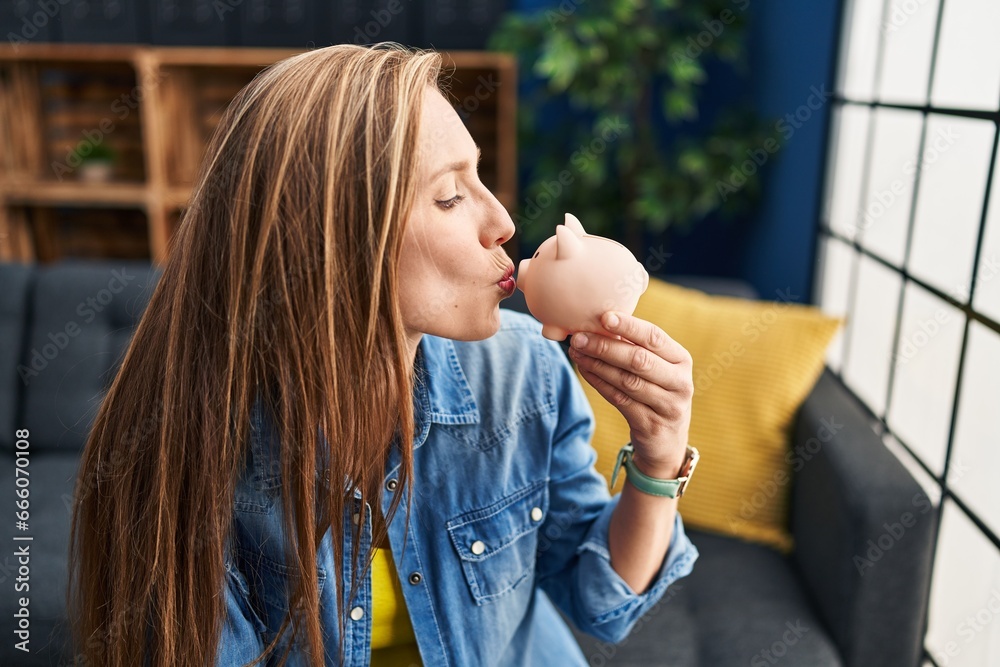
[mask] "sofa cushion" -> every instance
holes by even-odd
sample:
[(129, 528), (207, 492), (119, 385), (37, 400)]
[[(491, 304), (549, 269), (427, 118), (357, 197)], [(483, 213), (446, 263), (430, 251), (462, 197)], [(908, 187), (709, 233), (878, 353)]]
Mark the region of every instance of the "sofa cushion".
[(787, 558), (771, 548), (694, 529), (685, 529), (701, 555), (691, 574), (670, 586), (659, 603), (638, 620), (629, 636), (616, 646), (582, 633), (564, 616), (591, 665), (613, 665), (625, 667), (651, 667), (657, 665), (676, 667), (727, 667), (731, 665), (767, 666), (777, 664), (841, 667), (843, 663), (830, 637), (819, 621), (797, 580)]
[(17, 367), (21, 360), (24, 342), (24, 326), (29, 317), (30, 293), (34, 275), (34, 265), (15, 263), (0, 263), (0, 285), (4, 286), (0, 292), (0, 384), (0, 448), (10, 451), (16, 438), (15, 430), (25, 427), (16, 419), (23, 383), (17, 373)]
[[(0, 665), (70, 665), (71, 649), (66, 614), (66, 594), (68, 582), (68, 545), (74, 485), (79, 463), (79, 453), (75, 451), (34, 451), (33, 441), (29, 439), (29, 505), (26, 531), (17, 529), (14, 518), (4, 523), (0, 537), (9, 547), (0, 558), (0, 579), (8, 593), (0, 597), (0, 632), (9, 639), (0, 644)], [(18, 620), (14, 615), (19, 609), (19, 600), (22, 596), (28, 598), (30, 640), (27, 653), (14, 647), (20, 639), (14, 634)], [(15, 465), (0, 466), (0, 504), (13, 509), (16, 500)], [(21, 563), (15, 551), (24, 548), (28, 550), (27, 563)], [(30, 587), (19, 592), (15, 586), (19, 577)], [(14, 536), (33, 538), (29, 541), (15, 541)]]
[[(694, 391), (689, 442), (700, 450), (701, 458), (695, 478), (679, 505), (686, 525), (758, 541), (789, 553), (794, 544), (788, 527), (788, 501), (791, 477), (790, 432), (794, 416), (822, 371), (826, 347), (844, 319), (825, 315), (818, 307), (797, 303), (711, 295), (652, 277), (633, 314), (658, 326), (687, 349), (693, 358)], [(620, 447), (630, 440), (630, 428), (621, 413), (586, 380), (574, 361), (576, 373), (594, 411), (596, 422), (592, 444), (598, 455), (597, 468), (609, 481)]]
[(26, 355), (18, 369), (19, 381), (24, 382), (23, 411), (19, 419), (30, 430), (33, 450), (64, 448), (80, 451), (85, 442), (101, 402), (114, 376), (137, 323), (145, 309), (159, 273), (149, 262), (67, 262), (40, 267), (33, 299), (33, 318), (29, 325)]

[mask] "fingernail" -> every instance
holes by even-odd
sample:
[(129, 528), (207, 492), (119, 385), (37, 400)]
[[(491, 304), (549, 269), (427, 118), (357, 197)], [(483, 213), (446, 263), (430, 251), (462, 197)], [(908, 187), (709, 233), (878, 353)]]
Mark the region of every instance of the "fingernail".
[(606, 318), (606, 325), (609, 327), (617, 327), (619, 323), (619, 319), (617, 315), (611, 312)]
[(587, 345), (588, 339), (587, 334), (579, 333), (574, 336), (572, 341), (572, 345), (577, 348), (582, 348)]

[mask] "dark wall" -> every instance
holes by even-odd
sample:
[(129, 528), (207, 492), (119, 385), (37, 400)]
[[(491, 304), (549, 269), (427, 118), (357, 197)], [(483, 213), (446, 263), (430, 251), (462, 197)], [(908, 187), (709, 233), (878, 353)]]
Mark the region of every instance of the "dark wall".
[[(777, 298), (776, 290), (790, 290), (795, 301), (810, 302), (819, 199), (823, 183), (826, 137), (831, 105), (828, 97), (833, 88), (833, 71), (841, 3), (837, 0), (813, 0), (793, 3), (762, 0), (755, 5), (756, 15), (750, 46), (755, 104), (760, 113), (783, 117), (790, 113), (795, 123), (788, 121), (794, 132), (767, 169), (762, 200), (752, 220), (740, 251), (740, 274), (750, 280), (765, 298)], [(818, 99), (824, 99), (819, 109), (809, 108), (817, 106)]]

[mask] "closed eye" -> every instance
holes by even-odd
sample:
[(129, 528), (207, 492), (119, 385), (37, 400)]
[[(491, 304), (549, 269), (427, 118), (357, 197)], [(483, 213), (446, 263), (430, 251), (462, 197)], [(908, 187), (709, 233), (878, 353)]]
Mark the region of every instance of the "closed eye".
[(452, 208), (466, 198), (462, 195), (458, 194), (453, 197), (447, 200), (435, 200), (438, 205), (442, 208), (447, 210)]

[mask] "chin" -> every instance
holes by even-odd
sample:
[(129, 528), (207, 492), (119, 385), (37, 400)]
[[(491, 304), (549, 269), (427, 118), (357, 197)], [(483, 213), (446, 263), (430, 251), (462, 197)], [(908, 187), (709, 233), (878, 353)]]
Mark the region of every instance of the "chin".
[(477, 302), (467, 303), (450, 303), (445, 307), (438, 308), (432, 317), (424, 316), (421, 322), (415, 323), (414, 330), (430, 335), (460, 341), (474, 341), (490, 338), (499, 331), (501, 324), (500, 302), (494, 300), (491, 306), (482, 300)]
[(463, 323), (454, 323), (457, 325), (451, 334), (439, 334), (454, 340), (469, 341), (483, 340), (491, 337), (499, 331), (501, 324), (501, 319), (498, 306), (494, 306), (492, 312), (474, 320), (469, 320)]

